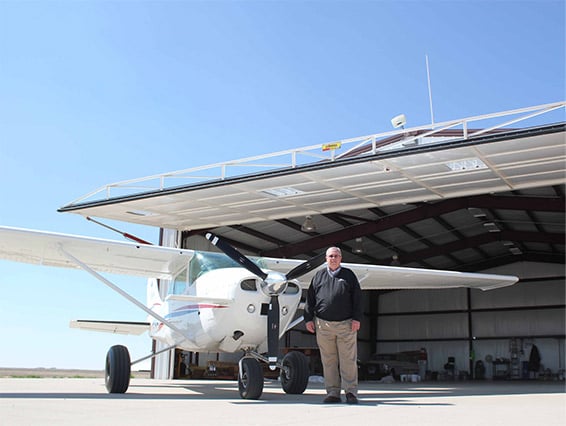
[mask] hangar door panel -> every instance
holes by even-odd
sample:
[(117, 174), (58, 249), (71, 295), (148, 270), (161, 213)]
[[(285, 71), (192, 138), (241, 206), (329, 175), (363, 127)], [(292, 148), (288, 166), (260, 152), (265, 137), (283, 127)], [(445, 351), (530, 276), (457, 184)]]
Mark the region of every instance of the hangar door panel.
[(427, 314), (419, 315), (389, 316), (381, 317), (378, 322), (378, 334), (380, 340), (393, 340), (434, 339), (459, 338), (466, 338), (468, 327), (467, 314), (463, 313), (457, 314)]

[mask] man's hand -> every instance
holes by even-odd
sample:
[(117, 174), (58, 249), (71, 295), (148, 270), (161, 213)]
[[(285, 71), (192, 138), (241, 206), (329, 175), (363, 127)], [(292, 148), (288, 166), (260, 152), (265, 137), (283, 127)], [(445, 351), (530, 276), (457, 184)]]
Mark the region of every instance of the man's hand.
[(310, 321), (305, 323), (306, 329), (311, 333), (315, 333), (315, 326), (313, 321)]
[(352, 320), (352, 330), (353, 332), (357, 332), (360, 328), (361, 325), (360, 321), (354, 320)]

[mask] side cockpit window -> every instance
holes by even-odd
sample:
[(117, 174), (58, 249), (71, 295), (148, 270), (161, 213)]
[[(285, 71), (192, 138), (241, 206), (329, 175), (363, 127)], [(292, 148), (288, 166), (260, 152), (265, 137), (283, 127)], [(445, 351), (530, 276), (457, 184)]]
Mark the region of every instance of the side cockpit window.
[(188, 273), (188, 268), (184, 268), (175, 278), (170, 288), (169, 294), (184, 294), (186, 291), (188, 286), (187, 279)]

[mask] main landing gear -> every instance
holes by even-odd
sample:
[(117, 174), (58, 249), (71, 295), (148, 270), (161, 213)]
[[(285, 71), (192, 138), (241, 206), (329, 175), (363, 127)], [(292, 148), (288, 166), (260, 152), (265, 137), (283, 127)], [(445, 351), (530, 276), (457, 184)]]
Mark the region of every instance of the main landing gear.
[[(105, 370), (105, 383), (108, 393), (125, 393), (129, 386), (131, 371), (131, 364), (130, 357), (127, 347), (120, 345), (110, 347), (106, 357)], [(283, 391), (288, 394), (302, 394), (307, 389), (309, 374), (309, 363), (307, 358), (302, 352), (291, 351), (285, 355), (281, 363), (277, 362), (277, 367), (280, 368), (280, 379)], [(240, 395), (243, 399), (260, 399), (264, 386), (263, 370), (261, 362), (266, 362), (266, 358), (254, 352), (248, 352), (240, 360), (239, 364), (238, 387)]]
[(105, 371), (105, 383), (108, 393), (125, 393), (129, 387), (131, 368), (130, 356), (127, 347), (120, 345), (115, 345), (110, 348), (106, 356)]

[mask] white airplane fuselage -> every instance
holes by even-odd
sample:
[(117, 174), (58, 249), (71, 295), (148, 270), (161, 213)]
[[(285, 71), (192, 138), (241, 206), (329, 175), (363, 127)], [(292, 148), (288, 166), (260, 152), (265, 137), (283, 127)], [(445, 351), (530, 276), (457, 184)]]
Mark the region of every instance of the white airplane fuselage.
[[(148, 298), (153, 299), (148, 301), (152, 310), (184, 332), (186, 339), (153, 317), (149, 317), (150, 326), (150, 336), (168, 345), (175, 345), (179, 348), (190, 351), (207, 351), (234, 352), (245, 349), (250, 349), (265, 353), (267, 346), (267, 311), (271, 298), (260, 289), (261, 280), (244, 268), (232, 267), (207, 271), (203, 273), (178, 294), (169, 294), (164, 300), (155, 297), (156, 289), (148, 288)], [(296, 283), (289, 283), (286, 291), (279, 295), (280, 321), (279, 331), (281, 337), (293, 319), (301, 299), (301, 289)], [(156, 286), (156, 282), (150, 280), (149, 286)]]

